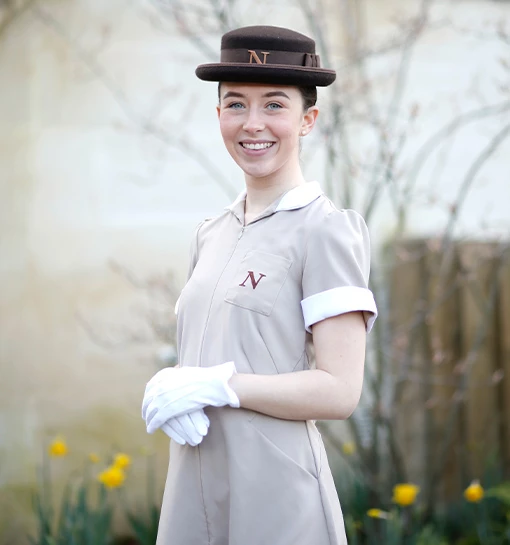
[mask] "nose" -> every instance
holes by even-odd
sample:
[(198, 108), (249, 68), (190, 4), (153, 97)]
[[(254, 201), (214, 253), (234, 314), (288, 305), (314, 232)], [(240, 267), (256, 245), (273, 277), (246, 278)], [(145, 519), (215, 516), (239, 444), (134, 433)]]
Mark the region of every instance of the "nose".
[(254, 133), (262, 131), (266, 127), (260, 114), (256, 108), (252, 108), (247, 111), (247, 116), (243, 125), (243, 130), (249, 133)]

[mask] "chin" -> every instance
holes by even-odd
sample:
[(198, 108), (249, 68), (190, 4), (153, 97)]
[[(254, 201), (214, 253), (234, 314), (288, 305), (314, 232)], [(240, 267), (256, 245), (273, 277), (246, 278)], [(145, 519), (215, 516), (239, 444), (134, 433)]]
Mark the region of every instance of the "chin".
[(274, 172), (273, 170), (263, 169), (265, 170), (259, 169), (242, 168), (244, 167), (240, 165), (239, 165), (242, 170), (243, 170), (244, 174), (253, 178), (266, 178), (271, 176)]
[(237, 165), (242, 169), (244, 173), (254, 177), (260, 178), (269, 176), (277, 172), (281, 169), (282, 165), (277, 164), (275, 165), (273, 161), (248, 162), (244, 160), (239, 160), (241, 161), (236, 161)]

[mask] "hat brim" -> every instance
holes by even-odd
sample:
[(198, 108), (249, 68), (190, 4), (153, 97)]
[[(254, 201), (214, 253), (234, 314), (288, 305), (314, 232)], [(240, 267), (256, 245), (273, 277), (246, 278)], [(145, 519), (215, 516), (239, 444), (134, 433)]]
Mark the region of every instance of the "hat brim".
[(318, 68), (293, 66), (284, 65), (222, 63), (212, 63), (198, 66), (195, 72), (198, 78), (205, 81), (251, 83), (300, 86), (317, 86), (324, 87), (333, 83), (336, 78), (336, 71)]

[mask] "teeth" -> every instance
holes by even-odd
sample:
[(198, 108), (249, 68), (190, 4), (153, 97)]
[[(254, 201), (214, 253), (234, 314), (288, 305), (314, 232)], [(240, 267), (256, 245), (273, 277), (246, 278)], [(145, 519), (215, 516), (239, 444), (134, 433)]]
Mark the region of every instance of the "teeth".
[(274, 144), (270, 142), (265, 142), (267, 143), (242, 143), (242, 147), (249, 149), (258, 150), (268, 148), (270, 147)]

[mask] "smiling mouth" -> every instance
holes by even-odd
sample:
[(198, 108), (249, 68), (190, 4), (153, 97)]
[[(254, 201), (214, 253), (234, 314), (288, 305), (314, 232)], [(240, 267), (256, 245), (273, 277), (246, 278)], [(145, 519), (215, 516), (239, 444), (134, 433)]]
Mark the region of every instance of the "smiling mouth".
[(240, 142), (240, 144), (243, 148), (253, 150), (260, 150), (269, 148), (273, 146), (275, 142), (256, 143), (252, 143)]

